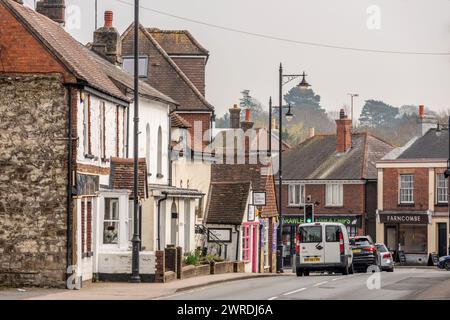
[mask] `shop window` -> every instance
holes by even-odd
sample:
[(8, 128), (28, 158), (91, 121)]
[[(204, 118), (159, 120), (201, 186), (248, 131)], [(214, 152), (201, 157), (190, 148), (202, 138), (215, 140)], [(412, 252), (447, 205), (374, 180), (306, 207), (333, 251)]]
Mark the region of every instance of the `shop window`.
[(350, 237), (354, 237), (358, 235), (358, 228), (355, 226), (350, 225), (345, 228), (347, 228), (348, 236)]
[(409, 174), (401, 174), (400, 177), (399, 192), (399, 196), (400, 204), (410, 204), (414, 203), (413, 195), (413, 191), (414, 185), (413, 175)]
[(448, 180), (446, 179), (444, 174), (443, 173), (441, 174), (437, 174), (436, 177), (436, 187), (437, 203), (443, 203), (447, 204), (448, 202)]
[(400, 250), (402, 250), (406, 253), (427, 253), (427, 225), (417, 225), (399, 224), (399, 240)]
[(290, 206), (303, 205), (305, 202), (305, 185), (301, 184), (291, 184), (287, 187), (289, 188), (288, 196), (289, 204)]
[(341, 184), (327, 184), (326, 187), (326, 206), (342, 206), (343, 204), (343, 185)]
[(249, 261), (250, 259), (250, 225), (245, 225), (243, 226), (242, 243), (242, 252), (243, 260), (245, 261)]
[(105, 198), (105, 207), (103, 229), (103, 244), (119, 244), (119, 228), (120, 224), (119, 207), (119, 198)]

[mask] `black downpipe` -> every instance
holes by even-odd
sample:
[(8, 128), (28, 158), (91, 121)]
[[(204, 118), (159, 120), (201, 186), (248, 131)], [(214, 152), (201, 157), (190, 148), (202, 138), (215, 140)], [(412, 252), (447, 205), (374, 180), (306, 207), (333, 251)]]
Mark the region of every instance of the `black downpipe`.
[[(73, 172), (73, 156), (72, 125), (72, 86), (68, 85), (68, 110), (69, 114), (68, 119), (68, 179), (67, 202), (67, 231), (66, 235), (67, 239), (67, 245), (66, 252), (67, 250), (66, 263), (66, 270), (69, 270), (73, 263), (72, 256), (72, 246), (73, 242), (72, 235), (73, 230), (72, 219), (72, 202)], [(70, 275), (66, 274), (67, 278)]]
[(129, 132), (130, 114), (130, 108), (128, 105), (127, 110), (127, 123), (126, 140), (126, 158), (130, 157), (129, 156)]
[(240, 260), (239, 259), (239, 253), (240, 241), (239, 243), (240, 235), (240, 230), (238, 225), (236, 225), (235, 228), (236, 232), (237, 231), (236, 252), (236, 261)]
[(164, 193), (164, 197), (160, 199), (158, 199), (157, 204), (157, 224), (158, 228), (157, 230), (158, 240), (157, 238), (158, 251), (161, 250), (161, 241), (160, 237), (161, 229), (160, 225), (161, 217), (160, 209), (162, 201), (164, 201), (166, 200), (168, 196), (167, 193)]
[(168, 185), (171, 186), (172, 186), (172, 152), (171, 141), (172, 137), (171, 132), (171, 118), (169, 113), (169, 119), (168, 124), (169, 122), (168, 138), (169, 142), (168, 140)]

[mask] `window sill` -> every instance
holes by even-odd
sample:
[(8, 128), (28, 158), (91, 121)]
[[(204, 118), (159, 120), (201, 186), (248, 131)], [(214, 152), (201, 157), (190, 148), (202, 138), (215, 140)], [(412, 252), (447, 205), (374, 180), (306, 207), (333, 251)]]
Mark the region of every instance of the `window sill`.
[(448, 203), (436, 203), (435, 206), (438, 207), (448, 207)]
[(344, 206), (342, 205), (325, 205), (324, 208), (344, 208)]
[(398, 207), (414, 207), (415, 205), (415, 203), (402, 203), (398, 204)]
[(304, 206), (304, 204), (291, 204), (286, 207), (290, 208), (303, 208)]

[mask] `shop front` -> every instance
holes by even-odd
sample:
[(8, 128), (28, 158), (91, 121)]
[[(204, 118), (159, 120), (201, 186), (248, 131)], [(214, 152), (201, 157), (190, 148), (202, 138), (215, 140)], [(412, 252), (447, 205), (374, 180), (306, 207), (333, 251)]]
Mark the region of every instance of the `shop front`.
[[(411, 265), (426, 265), (428, 262), (429, 246), (430, 248), (429, 237), (433, 236), (429, 233), (429, 227), (431, 223), (431, 215), (427, 212), (385, 212), (378, 213), (378, 222), (383, 228), (377, 227), (377, 241), (384, 241), (389, 250), (394, 253), (395, 261)], [(384, 237), (379, 236), (379, 229), (383, 230)]]
[[(304, 215), (282, 215), (283, 227), (282, 233), (283, 249), (283, 265), (287, 267), (292, 266), (292, 259), (295, 253), (295, 247), (296, 231), (299, 224), (304, 223)], [(349, 236), (355, 236), (359, 234), (362, 227), (362, 223), (363, 215), (323, 215), (317, 214), (314, 218), (315, 222), (335, 222), (344, 224), (346, 226)]]

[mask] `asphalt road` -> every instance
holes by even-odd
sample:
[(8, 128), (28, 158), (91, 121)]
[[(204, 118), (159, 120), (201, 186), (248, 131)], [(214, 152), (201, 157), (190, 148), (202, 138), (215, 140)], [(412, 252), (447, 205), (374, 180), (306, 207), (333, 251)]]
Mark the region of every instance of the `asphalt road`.
[(433, 287), (442, 288), (444, 283), (446, 289), (450, 284), (450, 272), (434, 269), (398, 268), (392, 273), (384, 272), (371, 274), (365, 273), (360, 273), (344, 276), (340, 274), (324, 274), (314, 273), (306, 277), (298, 277), (291, 273), (280, 276), (237, 281), (204, 287), (163, 297), (158, 299), (185, 300), (213, 300), (217, 299), (232, 300), (265, 300), (330, 299), (334, 300), (353, 299), (374, 300), (381, 299), (386, 300), (409, 299), (450, 299), (450, 290), (443, 292), (440, 288), (437, 295)]

